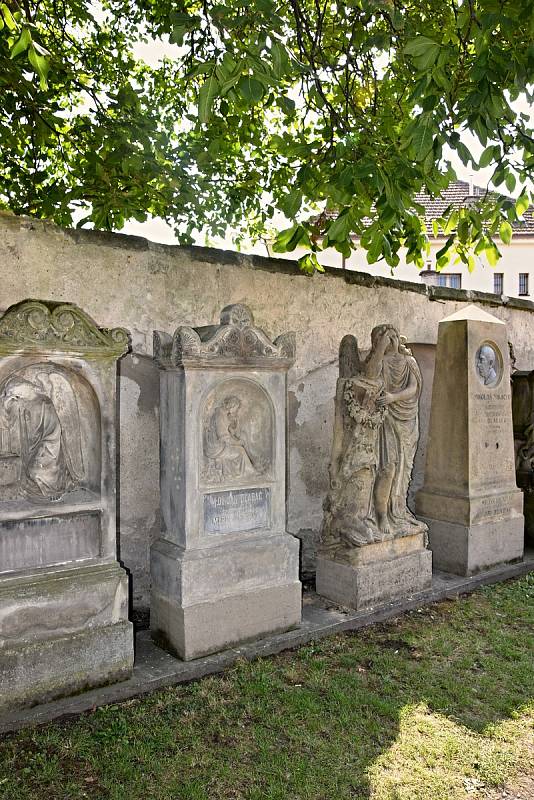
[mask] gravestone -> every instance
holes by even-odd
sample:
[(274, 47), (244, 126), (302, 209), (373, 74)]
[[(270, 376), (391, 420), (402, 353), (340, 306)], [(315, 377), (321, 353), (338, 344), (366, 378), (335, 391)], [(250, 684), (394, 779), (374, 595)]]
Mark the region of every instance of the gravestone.
[(339, 363), (340, 373), (336, 390), (334, 431), (330, 476), (330, 491), (325, 501), (316, 577), (317, 592), (339, 604), (359, 609), (371, 608), (430, 589), (432, 573), (431, 553), (426, 549), (427, 535), (426, 525), (415, 518), (407, 506), (407, 493), (419, 435), (418, 408), (422, 384), (420, 368), (398, 332), (392, 325), (380, 325), (372, 330), (372, 347), (365, 359), (361, 359), (355, 338), (347, 335), (341, 342)]
[(524, 524), (521, 492), (516, 486), (509, 361), (509, 350), (505, 323), (472, 305), (440, 321), (439, 327), (424, 484), (416, 499), (416, 510), (429, 526), (429, 540), (436, 568), (463, 576), (522, 558)]
[(516, 476), (517, 484), (523, 493), (523, 512), (525, 520), (525, 542), (532, 546), (534, 542), (534, 371), (515, 371), (512, 375), (512, 411), (514, 434), (514, 444), (516, 463)]
[(116, 559), (115, 419), (116, 361), (128, 349), (128, 335), (123, 329), (101, 330), (85, 313), (73, 305), (27, 300), (9, 308), (0, 318), (0, 710), (43, 701), (129, 677), (133, 666), (133, 630), (128, 618), (128, 578)]
[(255, 325), (249, 308), (232, 304), (221, 311), (220, 325), (199, 328), (179, 327), (173, 336), (154, 332), (154, 352), (160, 368), (161, 403), (160, 420), (162, 533), (151, 549), (152, 598), (151, 603), (151, 628), (153, 638), (172, 653), (189, 660), (271, 632), (288, 630), (301, 620), (301, 587), (298, 579), (299, 541), (286, 532), (286, 425), (287, 371), (295, 359), (295, 334), (283, 334), (273, 342)]

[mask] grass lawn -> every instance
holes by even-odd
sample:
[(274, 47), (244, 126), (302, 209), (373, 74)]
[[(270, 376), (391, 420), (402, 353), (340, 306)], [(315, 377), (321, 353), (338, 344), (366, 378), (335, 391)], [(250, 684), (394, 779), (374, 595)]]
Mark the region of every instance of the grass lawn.
[(57, 723), (0, 738), (0, 799), (5, 800), (105, 799), (110, 800), (284, 800), (341, 800), (347, 798), (372, 798), (376, 800), (457, 800), (504, 796), (495, 786), (525, 786), (534, 774), (534, 576), (481, 590), (472, 595), (412, 612), (389, 623), (352, 633), (338, 635), (281, 655), (235, 666), (225, 674), (90, 713), (74, 721)]

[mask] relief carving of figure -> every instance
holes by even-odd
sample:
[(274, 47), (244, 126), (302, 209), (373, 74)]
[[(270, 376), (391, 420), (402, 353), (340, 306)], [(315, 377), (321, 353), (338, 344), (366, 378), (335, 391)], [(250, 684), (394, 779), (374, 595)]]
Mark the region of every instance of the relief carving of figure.
[(422, 383), (419, 367), (396, 329), (390, 325), (381, 325), (374, 328), (371, 335), (371, 349), (366, 359), (361, 362), (354, 336), (344, 337), (340, 347), (340, 377), (337, 384), (333, 450), (330, 471), (331, 488), (326, 500), (321, 542), (321, 552), (331, 558), (350, 561), (350, 553), (355, 547), (395, 537), (426, 531), (426, 526), (413, 516), (405, 503), (419, 434), (418, 421), (418, 406)]
[(74, 391), (67, 378), (58, 372), (43, 371), (30, 378), (15, 375), (7, 380), (0, 394), (0, 458), (17, 462), (17, 483), (21, 493), (33, 499), (59, 500), (66, 492), (79, 486), (84, 476), (84, 468), (81, 445), (79, 412)]
[(256, 467), (244, 434), (240, 427), (240, 416), (241, 401), (237, 396), (232, 395), (225, 398), (220, 404), (216, 406), (209, 419), (204, 441), (204, 470), (203, 477), (210, 482), (220, 483), (237, 479), (245, 479), (256, 475), (260, 472)]
[(498, 367), (497, 356), (494, 349), (488, 344), (484, 344), (479, 349), (476, 356), (476, 367), (479, 377), (484, 385), (491, 386), (497, 382), (498, 372)]

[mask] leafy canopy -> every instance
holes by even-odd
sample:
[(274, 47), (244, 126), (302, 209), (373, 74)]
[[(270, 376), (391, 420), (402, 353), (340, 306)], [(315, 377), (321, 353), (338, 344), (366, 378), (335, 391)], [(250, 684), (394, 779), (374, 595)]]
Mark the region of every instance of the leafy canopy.
[[(372, 262), (382, 259), (393, 268), (398, 263), (400, 246), (406, 247), (407, 260), (422, 266), (427, 243), (421, 208), (413, 200), (419, 190), (438, 194), (456, 177), (446, 155), (454, 150), (467, 167), (492, 167), (495, 191), (474, 206), (446, 213), (434, 231), (448, 237), (438, 256), (438, 269), (454, 257), (474, 267), (473, 253), (484, 253), (493, 265), (499, 257), (497, 238), (509, 243), (512, 224), (527, 210), (534, 162), (532, 119), (513, 110), (513, 101), (530, 91), (534, 67), (534, 0), (349, 0), (343, 3), (332, 0), (155, 0), (0, 0), (0, 137), (0, 201), (15, 212), (34, 214), (68, 226), (83, 210), (82, 224), (91, 223), (97, 228), (120, 229), (126, 220), (160, 216), (172, 224), (182, 242), (191, 242), (195, 229), (224, 237), (229, 226), (239, 235), (265, 236), (275, 214), (281, 211), (292, 225), (277, 235), (275, 250), (307, 249), (300, 268), (312, 272), (318, 267), (316, 252), (329, 245), (349, 257), (356, 235)], [(149, 65), (136, 55), (139, 43), (154, 40), (175, 43), (176, 56)], [(484, 148), (478, 163), (462, 140), (469, 130)], [(516, 202), (505, 194), (520, 193)]]

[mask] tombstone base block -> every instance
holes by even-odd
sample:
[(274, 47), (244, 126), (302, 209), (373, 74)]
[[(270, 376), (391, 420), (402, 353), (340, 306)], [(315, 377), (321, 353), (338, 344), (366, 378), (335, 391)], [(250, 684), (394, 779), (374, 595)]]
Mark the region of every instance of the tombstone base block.
[[(372, 559), (373, 552), (382, 553), (384, 543), (371, 544), (361, 547), (362, 555), (361, 563), (352, 566), (320, 556), (317, 561), (316, 590), (318, 594), (340, 605), (359, 610), (367, 609), (383, 605), (425, 591), (431, 587), (432, 577), (432, 553), (424, 547), (421, 540), (419, 548), (403, 554), (387, 558)], [(416, 540), (424, 538), (420, 537), (405, 537)]]
[(226, 544), (222, 547), (186, 551), (164, 540), (156, 541), (151, 554), (151, 570), (154, 577), (151, 605), (151, 635), (157, 644), (186, 662), (273, 633), (287, 631), (301, 622), (301, 585), (298, 579), (299, 541), (287, 534), (275, 534)]
[(127, 575), (117, 563), (73, 568), (55, 568), (23, 575), (4, 576), (0, 581), (0, 619), (3, 634), (0, 649), (0, 712), (11, 711), (129, 678), (133, 668), (133, 627), (127, 618)]
[(524, 519), (522, 514), (511, 518), (476, 524), (470, 526), (424, 517), (420, 517), (429, 527), (429, 546), (433, 554), (434, 568), (440, 570), (463, 576), (469, 576), (491, 568), (521, 560), (523, 556), (524, 546)]

